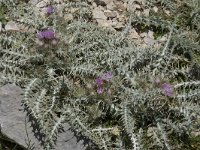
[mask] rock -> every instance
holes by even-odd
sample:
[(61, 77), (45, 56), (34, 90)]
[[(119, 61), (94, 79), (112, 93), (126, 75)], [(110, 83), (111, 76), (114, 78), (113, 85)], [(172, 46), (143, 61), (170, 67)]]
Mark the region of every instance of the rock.
[(139, 35), (134, 28), (132, 30), (131, 28), (130, 35), (130, 37), (133, 39), (137, 39), (141, 37)]
[(48, 4), (44, 1), (39, 1), (41, 2), (37, 3), (36, 7), (40, 8), (48, 6), (46, 5)]
[(162, 43), (157, 43), (157, 41), (154, 45), (154, 48), (158, 50), (160, 49), (162, 45), (160, 44)]
[(18, 25), (16, 25), (18, 24), (12, 21), (9, 21), (5, 26), (5, 30), (8, 31), (19, 31), (20, 30)]
[(134, 7), (137, 9), (141, 9), (141, 6), (137, 4), (134, 4)]
[(165, 13), (169, 16), (170, 16), (170, 11), (168, 10), (164, 10)]
[(115, 6), (116, 4), (116, 9), (121, 12), (122, 12), (126, 11), (126, 7), (125, 7), (123, 2), (121, 1), (114, 1)]
[(145, 33), (141, 33), (140, 36), (141, 37), (143, 38), (147, 36), (147, 33), (143, 32)]
[(153, 8), (153, 11), (157, 13), (158, 11), (158, 9), (155, 5)]
[(98, 6), (98, 9), (102, 11), (104, 11), (104, 7), (102, 6)]
[(97, 6), (97, 5), (94, 1), (92, 4), (93, 8), (96, 8)]
[(30, 0), (29, 2), (33, 5), (39, 4), (38, 3), (38, 1), (40, 0)]
[(57, 3), (61, 3), (60, 4), (64, 2), (63, 0), (53, 0)]
[(148, 127), (147, 133), (147, 137), (149, 137), (153, 136), (155, 131), (156, 131), (156, 128), (154, 127)]
[(105, 10), (104, 12), (105, 16), (109, 18), (114, 18), (118, 16), (116, 15), (118, 15), (116, 11)]
[(144, 43), (150, 46), (154, 44), (155, 42), (155, 40), (149, 37), (144, 37)]
[(145, 9), (144, 11), (144, 15), (147, 17), (149, 17), (149, 14), (150, 10), (149, 9)]
[(109, 27), (113, 26), (113, 24), (112, 20), (106, 20), (100, 19), (96, 19), (98, 24), (99, 25), (103, 27)]
[(128, 6), (128, 3), (126, 1), (123, 5), (126, 10), (127, 10)]
[(105, 0), (94, 0), (94, 1), (97, 5), (98, 7), (98, 5), (105, 6), (106, 6), (106, 4)]
[(149, 37), (153, 39), (154, 39), (154, 35), (153, 37), (154, 32), (149, 30), (147, 34), (148, 36)]
[[(23, 92), (21, 88), (15, 85), (9, 84), (6, 85), (1, 87), (0, 90), (0, 116), (1, 132), (3, 135), (12, 140), (20, 145), (24, 147), (28, 147), (27, 146), (25, 142), (25, 138), (26, 140), (27, 138), (25, 131), (25, 116), (26, 116), (21, 105), (21, 101), (22, 97), (21, 95)], [(42, 150), (42, 146), (41, 148), (39, 141), (37, 141), (31, 133), (32, 131), (30, 127), (29, 128), (30, 124), (28, 124), (29, 129), (28, 131), (28, 135), (29, 135), (31, 140), (36, 144), (35, 147), (36, 149), (41, 150)]]
[(126, 23), (128, 21), (126, 17), (123, 15), (118, 15), (117, 17), (119, 22), (123, 22)]
[[(26, 112), (23, 111), (23, 107), (21, 106), (21, 102), (23, 90), (19, 87), (15, 85), (11, 84), (8, 84), (1, 87), (0, 88), (0, 116), (1, 134), (10, 139), (14, 142), (20, 145), (25, 148), (27, 148), (27, 143), (26, 145), (25, 139), (27, 140), (26, 128), (27, 126), (27, 132), (32, 145), (33, 143), (34, 145), (34, 149), (37, 150), (43, 150), (43, 147), (42, 147), (32, 131), (31, 123), (27, 122), (26, 127), (25, 124)], [(86, 149), (83, 144), (83, 141), (77, 142), (77, 140), (74, 136), (74, 133), (69, 130), (70, 126), (66, 122), (64, 125), (63, 123), (64, 131), (66, 132), (59, 133), (58, 136), (55, 149), (58, 150), (82, 150)]]
[(109, 2), (111, 3), (108, 3), (106, 7), (107, 7), (108, 10), (113, 10), (117, 7), (116, 6), (113, 2)]
[(113, 25), (114, 28), (119, 30), (120, 29), (124, 28), (125, 27), (122, 22), (117, 22), (117, 23), (114, 27)]
[(162, 36), (159, 40), (159, 42), (163, 42), (167, 41), (167, 40), (166, 36)]
[(73, 15), (71, 14), (65, 14), (64, 17), (64, 19), (68, 22), (73, 20)]
[(97, 8), (96, 7), (93, 11), (93, 18), (96, 19), (102, 19), (106, 20), (108, 18), (103, 14), (105, 13)]

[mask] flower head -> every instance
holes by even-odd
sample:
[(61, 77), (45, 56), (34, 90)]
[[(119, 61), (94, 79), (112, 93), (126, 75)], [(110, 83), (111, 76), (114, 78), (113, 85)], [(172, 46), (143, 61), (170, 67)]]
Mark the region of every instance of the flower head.
[(47, 14), (49, 15), (55, 12), (55, 8), (52, 6), (48, 6), (47, 9)]
[(104, 91), (103, 87), (98, 87), (97, 89), (97, 93), (100, 94), (102, 94)]
[(37, 37), (40, 39), (50, 39), (48, 40), (52, 39), (55, 39), (55, 34), (53, 30), (54, 29), (46, 29), (48, 30), (41, 31), (37, 33)]
[(173, 97), (174, 93), (173, 95), (173, 88), (171, 84), (167, 83), (163, 83), (162, 85), (161, 83), (161, 88), (164, 92), (166, 96)]
[(100, 77), (99, 76), (96, 80), (96, 84), (99, 86), (103, 84), (103, 79)]
[(101, 76), (103, 80), (109, 81), (112, 77), (113, 77), (112, 72), (109, 72), (105, 73)]

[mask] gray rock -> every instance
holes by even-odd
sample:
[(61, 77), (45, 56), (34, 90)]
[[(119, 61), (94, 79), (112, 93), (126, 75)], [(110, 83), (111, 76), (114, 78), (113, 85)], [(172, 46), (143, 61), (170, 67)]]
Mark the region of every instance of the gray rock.
[(93, 18), (96, 19), (101, 19), (106, 20), (107, 18), (104, 14), (104, 12), (100, 10), (98, 9), (100, 8), (95, 8), (93, 11)]
[[(1, 134), (2, 134), (13, 141), (14, 142), (22, 146), (23, 147), (27, 148), (27, 145), (25, 140), (29, 140), (27, 139), (26, 128), (24, 127), (27, 127), (27, 132), (32, 145), (33, 142), (34, 144), (35, 150), (43, 150), (43, 147), (41, 146), (39, 141), (35, 137), (33, 132), (33, 128), (31, 127), (31, 123), (29, 122), (25, 125), (26, 112), (23, 111), (24, 108), (21, 105), (22, 96), (23, 90), (19, 87), (15, 85), (11, 84), (7, 84), (7, 85), (0, 87), (0, 116)], [(86, 149), (82, 143), (84, 141), (81, 141), (77, 143), (77, 139), (75, 138), (73, 133), (69, 130), (67, 130), (71, 127), (66, 123), (62, 126), (64, 126), (64, 130), (65, 132), (58, 134), (58, 137), (55, 149), (58, 150), (82, 150)]]
[(156, 41), (153, 39), (149, 37), (144, 37), (144, 42), (148, 45), (150, 46), (155, 44)]
[(148, 37), (152, 39), (154, 39), (154, 32), (149, 30), (148, 33)]
[(118, 15), (117, 11), (115, 11), (105, 10), (104, 13), (106, 17), (110, 18), (114, 18), (118, 16)]
[(5, 30), (8, 31), (19, 31), (20, 30), (18, 25), (16, 25), (18, 24), (12, 21), (9, 21), (5, 26)]

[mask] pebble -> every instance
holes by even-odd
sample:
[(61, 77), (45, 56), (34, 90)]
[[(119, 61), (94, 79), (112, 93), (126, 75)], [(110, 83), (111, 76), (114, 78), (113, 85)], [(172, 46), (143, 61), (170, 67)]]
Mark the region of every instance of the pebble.
[(131, 32), (130, 35), (131, 38), (136, 39), (140, 38), (139, 34), (138, 34), (134, 28), (132, 28), (130, 32)]
[(64, 17), (64, 19), (68, 22), (73, 20), (73, 15), (71, 14), (65, 14)]
[(108, 18), (103, 14), (105, 13), (97, 8), (96, 7), (93, 11), (93, 18), (96, 19), (102, 19), (106, 20)]
[(14, 22), (13, 21), (9, 21), (5, 26), (5, 30), (8, 31), (19, 31), (20, 30), (18, 25)]
[(36, 6), (36, 7), (41, 8), (47, 6), (47, 3), (43, 1), (39, 2)]
[(144, 42), (148, 45), (150, 46), (155, 44), (155, 40), (149, 37), (144, 37)]
[(109, 18), (114, 18), (118, 16), (116, 15), (118, 15), (116, 11), (105, 10), (104, 12), (105, 16), (107, 16)]
[(109, 2), (111, 3), (108, 3), (106, 7), (107, 7), (108, 10), (113, 10), (117, 7), (116, 6), (113, 2)]
[(143, 38), (147, 36), (147, 33), (143, 32), (145, 33), (141, 33), (140, 36), (141, 37)]
[(154, 35), (153, 37), (154, 32), (149, 30), (147, 35), (149, 36), (147, 37), (154, 39)]
[(149, 17), (149, 14), (150, 10), (149, 9), (145, 9), (144, 11), (144, 15), (147, 17)]
[(157, 13), (158, 11), (158, 9), (155, 5), (153, 8), (153, 11)]

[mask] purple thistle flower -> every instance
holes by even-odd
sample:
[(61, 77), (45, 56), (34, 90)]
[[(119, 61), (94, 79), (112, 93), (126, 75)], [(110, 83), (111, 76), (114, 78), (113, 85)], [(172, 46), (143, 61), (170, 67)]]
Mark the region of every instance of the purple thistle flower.
[(49, 15), (55, 12), (55, 8), (52, 6), (48, 6), (47, 9), (47, 14)]
[(160, 88), (161, 86), (161, 88), (164, 92), (166, 96), (173, 97), (174, 93), (173, 95), (173, 89), (172, 85), (167, 83), (162, 83), (164, 84), (161, 84)]
[(51, 29), (46, 29), (48, 30), (41, 31), (37, 33), (37, 37), (40, 39), (50, 39), (48, 40), (53, 39), (55, 38), (55, 34), (53, 30)]
[(98, 86), (103, 84), (103, 79), (99, 77), (96, 79), (96, 83)]
[(101, 76), (103, 80), (109, 81), (112, 77), (113, 77), (112, 72), (109, 72), (105, 73)]
[(39, 39), (43, 39), (44, 37), (43, 32), (41, 31), (37, 33), (37, 38)]
[(103, 87), (98, 87), (97, 89), (97, 93), (100, 94), (102, 94), (104, 91)]

